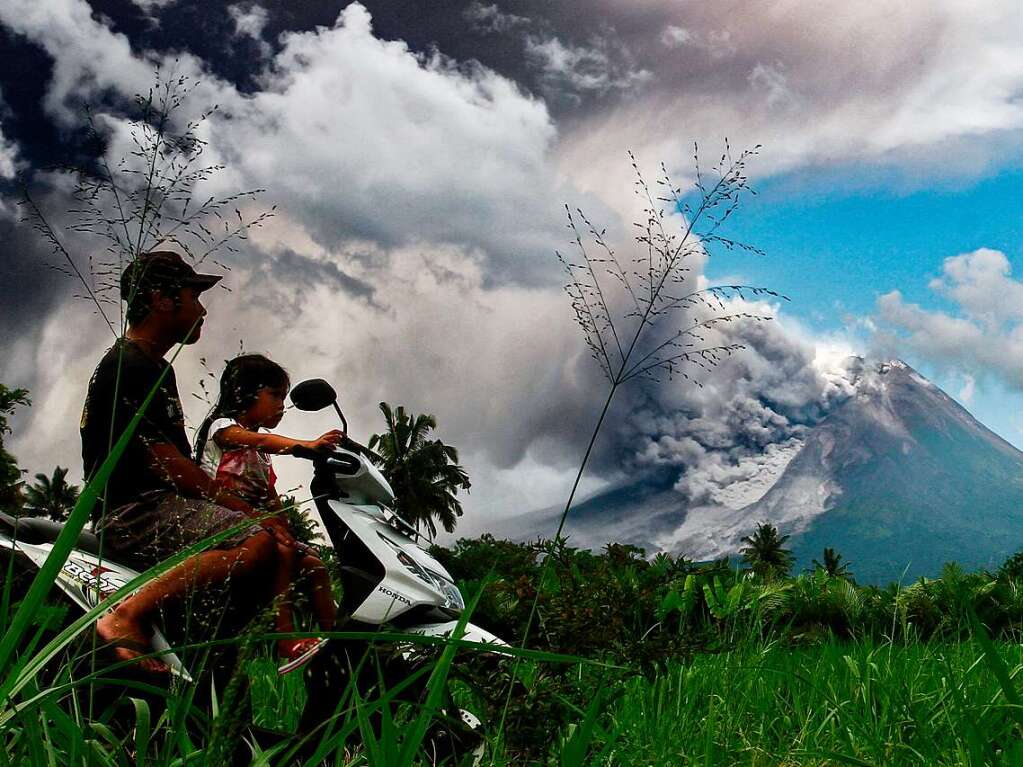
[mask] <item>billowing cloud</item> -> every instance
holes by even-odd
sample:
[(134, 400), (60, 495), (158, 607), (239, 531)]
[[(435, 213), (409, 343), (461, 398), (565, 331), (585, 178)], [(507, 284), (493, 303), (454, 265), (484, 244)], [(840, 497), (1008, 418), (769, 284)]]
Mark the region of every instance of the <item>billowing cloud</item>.
[[(26, 164), (22, 158), (18, 143), (5, 132), (5, 122), (11, 118), (11, 112), (4, 99), (2, 91), (0, 91), (0, 184), (14, 180), (17, 174)], [(10, 219), (14, 217), (14, 210), (9, 203), (0, 195), (0, 225), (2, 225), (5, 218)]]
[[(127, 98), (147, 92), (153, 82), (153, 57), (134, 55), (127, 37), (113, 32), (93, 16), (90, 6), (80, 0), (53, 0), (49, 2), (35, 2), (31, 0), (10, 0), (0, 5), (0, 23), (40, 45), (53, 58), (53, 70), (45, 101), (49, 113), (67, 125), (81, 119), (80, 104), (97, 99), (109, 88)], [(182, 62), (183, 72), (196, 71), (194, 59), (186, 56)]]
[(926, 309), (917, 304), (906, 302), (900, 291), (892, 291), (878, 298), (876, 319), (880, 326), (874, 340), (880, 348), (894, 352), (911, 353), (941, 369), (955, 371), (968, 377), (963, 391), (970, 395), (974, 387), (974, 377), (993, 375), (1012, 389), (1023, 390), (1023, 311), (1019, 308), (1023, 294), (1023, 282), (1013, 277), (1008, 259), (1003, 252), (984, 248), (945, 259), (941, 276), (931, 281), (929, 288), (954, 303), (955, 311)]
[[(19, 153), (17, 145), (11, 140), (5, 136), (3, 130), (2, 111), (0, 111), (0, 181), (13, 179), (17, 171), (19, 163)], [(0, 100), (0, 107), (2, 107), (2, 100)]]
[[(125, 37), (114, 33), (90, 16), (88, 6), (80, 0), (58, 0), (49, 4), (14, 3), (0, 9), (0, 20), (42, 44), (55, 59), (55, 76), (46, 100), (52, 114), (69, 121), (79, 116), (73, 106), (111, 89), (126, 99), (151, 87), (153, 63), (162, 63), (165, 73), (190, 75), (203, 83), (191, 102), (218, 103), (221, 111), (207, 123), (210, 156), (223, 160), (232, 170), (222, 181), (232, 189), (265, 186), (274, 202), (292, 212), (315, 238), (329, 247), (354, 238), (395, 246), (413, 242), (435, 242), (475, 247), (494, 264), (493, 278), (532, 279), (550, 269), (550, 243), (560, 235), (559, 182), (547, 161), (556, 132), (544, 104), (523, 94), (515, 84), (478, 65), (462, 67), (438, 53), (428, 57), (415, 55), (400, 41), (386, 42), (374, 36), (368, 11), (357, 2), (347, 7), (332, 28), (284, 35), (282, 49), (262, 75), (262, 88), (248, 97), (206, 72), (201, 62), (187, 56), (175, 60), (150, 54), (134, 55)], [(126, 154), (130, 139), (124, 132), (111, 152)]]
[(997, 330), (1007, 323), (1023, 319), (1023, 283), (1011, 276), (1012, 268), (1005, 254), (996, 250), (982, 248), (972, 252), (946, 258), (943, 264), (942, 276), (933, 280), (928, 287), (957, 304), (968, 318), (979, 322), (991, 330)]
[(548, 168), (548, 153), (556, 134), (544, 105), (522, 93), (513, 83), (479, 66), (460, 67), (439, 54), (424, 58), (411, 53), (403, 42), (384, 42), (373, 35), (369, 13), (359, 4), (348, 5), (334, 28), (287, 35), (257, 94), (233, 104), (230, 116), (213, 122), (211, 143), (246, 186), (266, 185), (275, 202), (288, 209), (323, 245), (334, 246), (347, 239), (363, 239), (394, 247), (417, 241), (475, 247), (493, 266), (492, 276), (527, 278), (549, 269), (550, 244), (559, 231), (557, 182)]
[(615, 29), (615, 41), (634, 53), (636, 66), (652, 73), (645, 87), (611, 100), (583, 100), (560, 147), (564, 168), (576, 170), (576, 180), (595, 192), (627, 188), (627, 175), (614, 166), (622, 146), (629, 146), (648, 161), (664, 159), (673, 167), (686, 172), (693, 139), (713, 152), (723, 135), (735, 146), (765, 145), (767, 151), (754, 171), (758, 174), (846, 163), (892, 165), (913, 177), (977, 172), (1003, 159), (1006, 151), (1018, 152), (1023, 115), (1019, 94), (1023, 88), (1023, 60), (1015, 52), (1023, 21), (1011, 1), (989, 4), (982, 15), (960, 2), (908, 2), (896, 8), (880, 3), (858, 4), (855, 9), (837, 0), (810, 4), (766, 4), (649, 2), (641, 4), (568, 0), (551, 13), (556, 33), (571, 44), (581, 44), (596, 28)]
[[(785, 320), (765, 323), (739, 322), (727, 329), (728, 340), (744, 344), (745, 349), (700, 378), (702, 386), (685, 385), (669, 386), (631, 412), (627, 428), (621, 432), (623, 450), (633, 445), (636, 452), (628, 462), (637, 469), (668, 466), (679, 469), (675, 488), (689, 505), (716, 504), (738, 508), (762, 495), (802, 444), (803, 435), (853, 392), (849, 367), (855, 348), (846, 341), (815, 339)], [(760, 314), (777, 314), (777, 307), (761, 305), (751, 308)]]
[(269, 20), (268, 10), (255, 2), (248, 3), (237, 3), (227, 6), (228, 13), (234, 23), (236, 36), (249, 38), (255, 42), (263, 57), (269, 56), (272, 52), (271, 46), (263, 37), (263, 32)]
[[(437, 56), (417, 56), (405, 44), (375, 38), (366, 8), (353, 3), (331, 28), (287, 35), (255, 92), (244, 96), (185, 55), (175, 71), (204, 79), (186, 109), (195, 114), (194, 101), (217, 101), (221, 110), (201, 127), (208, 162), (225, 161), (230, 171), (203, 186), (200, 195), (266, 185), (266, 198), (278, 205), (278, 216), (230, 259), (229, 292), (209, 293), (211, 320), (200, 346), (184, 350), (176, 365), (190, 421), (195, 426), (206, 407), (198, 387), (240, 347), (271, 353), (299, 377), (320, 374), (337, 382), (354, 426), (362, 436), (381, 426), (376, 404), (384, 400), (437, 414), (444, 438), (459, 447), (470, 470), (497, 475), (529, 456), (536, 446), (574, 444), (591, 416), (590, 368), (557, 285), (553, 247), (563, 238), (558, 197), (561, 182), (550, 167), (549, 154), (556, 132), (544, 105), (492, 71)], [(111, 337), (87, 303), (67, 301), (76, 286), (65, 280), (31, 313), (35, 332), (7, 338), (4, 382), (31, 387), (36, 405), (18, 419), (14, 450), (26, 467), (44, 469), (55, 461), (78, 468), (77, 414), (92, 367)], [(101, 102), (96, 121), (108, 134), (110, 159), (129, 155), (131, 136), (115, 104), (151, 86), (153, 63), (172, 64), (159, 55), (133, 51), (126, 40), (92, 17), (84, 3), (61, 0), (42, 9), (34, 4), (0, 8), (0, 20), (40, 43), (56, 60), (46, 106), (57, 119), (71, 121), (75, 104), (106, 93), (118, 98)], [(85, 266), (100, 244), (74, 241), (68, 245)], [(555, 475), (574, 459), (574, 451), (541, 447), (554, 456)], [(500, 488), (483, 488), (472, 497), (508, 507)], [(68, 208), (67, 190), (57, 186), (47, 203), (51, 211)], [(283, 468), (284, 476), (302, 478), (301, 468)], [(25, 258), (40, 257), (36, 246), (23, 251)], [(41, 259), (25, 268), (47, 269)]]

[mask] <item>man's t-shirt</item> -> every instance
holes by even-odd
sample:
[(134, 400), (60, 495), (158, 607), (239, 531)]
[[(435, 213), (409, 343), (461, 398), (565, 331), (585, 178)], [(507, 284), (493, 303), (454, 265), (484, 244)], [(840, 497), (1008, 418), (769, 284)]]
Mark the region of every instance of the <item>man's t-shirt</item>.
[[(143, 402), (165, 368), (171, 367), (165, 360), (151, 357), (132, 341), (121, 337), (104, 355), (91, 379), (80, 425), (85, 476), (90, 479), (108, 455), (109, 449), (118, 439)], [(183, 414), (173, 369), (169, 369), (109, 479), (106, 492), (107, 509), (111, 510), (130, 502), (138, 501), (143, 494), (174, 490), (174, 485), (153, 464), (147, 446), (162, 443), (173, 444), (186, 457), (191, 452), (184, 426)], [(102, 506), (97, 503), (95, 519)]]

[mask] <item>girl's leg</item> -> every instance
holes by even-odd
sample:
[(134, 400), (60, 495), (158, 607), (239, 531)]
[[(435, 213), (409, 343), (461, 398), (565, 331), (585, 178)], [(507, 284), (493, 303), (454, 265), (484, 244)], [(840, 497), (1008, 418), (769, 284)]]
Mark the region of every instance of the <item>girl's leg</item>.
[(337, 610), (334, 599), (332, 583), (328, 571), (319, 558), (311, 554), (306, 554), (298, 560), (298, 566), (301, 572), (308, 577), (311, 584), (313, 607), (317, 621), (321, 629), (325, 631), (332, 631), (335, 625)]
[[(121, 602), (96, 622), (96, 633), (106, 642), (123, 644), (113, 649), (119, 660), (133, 660), (142, 654), (138, 647), (148, 648), (150, 641), (148, 623), (153, 613), (164, 601), (180, 598), (190, 590), (225, 581), (233, 575), (248, 573), (267, 566), (275, 566), (275, 540), (265, 531), (251, 536), (234, 549), (206, 551), (193, 556), (157, 578), (146, 583), (139, 591)], [(160, 673), (170, 672), (167, 664), (154, 657), (141, 662), (141, 667), (148, 671)]]
[[(277, 544), (278, 563), (274, 578), (274, 597), (277, 602), (276, 629), (279, 633), (289, 633), (295, 631), (291, 595), (297, 551), (293, 547)], [(292, 659), (307, 651), (316, 640), (307, 638), (301, 639), (290, 638), (278, 640), (278, 653), (283, 657)]]

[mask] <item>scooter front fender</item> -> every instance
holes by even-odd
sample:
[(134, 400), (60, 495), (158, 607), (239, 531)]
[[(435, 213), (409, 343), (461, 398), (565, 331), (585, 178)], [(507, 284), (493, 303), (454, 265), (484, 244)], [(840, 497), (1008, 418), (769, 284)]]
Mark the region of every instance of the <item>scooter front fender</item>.
[[(494, 652), (500, 653), (501, 649), (510, 646), (506, 642), (490, 632), (472, 623), (467, 623), (464, 628), (464, 632), (461, 638), (464, 641), (494, 645)], [(456, 620), (444, 622), (414, 625), (404, 629), (407, 633), (433, 637), (445, 637), (453, 635), (455, 629), (458, 624)]]

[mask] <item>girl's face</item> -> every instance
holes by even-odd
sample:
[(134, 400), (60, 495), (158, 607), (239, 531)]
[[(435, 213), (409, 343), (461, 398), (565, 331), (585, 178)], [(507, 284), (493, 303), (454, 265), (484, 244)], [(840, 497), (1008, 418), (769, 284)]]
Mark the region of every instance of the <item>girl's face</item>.
[(258, 391), (255, 402), (245, 411), (245, 418), (254, 426), (268, 428), (275, 428), (280, 422), (284, 413), (284, 402), (288, 390), (284, 388), (277, 388), (263, 387)]

